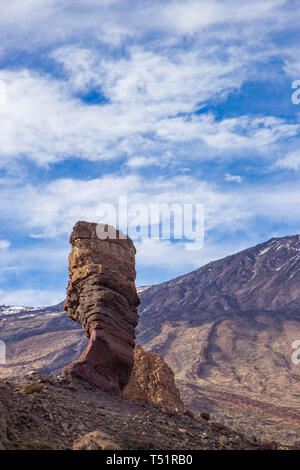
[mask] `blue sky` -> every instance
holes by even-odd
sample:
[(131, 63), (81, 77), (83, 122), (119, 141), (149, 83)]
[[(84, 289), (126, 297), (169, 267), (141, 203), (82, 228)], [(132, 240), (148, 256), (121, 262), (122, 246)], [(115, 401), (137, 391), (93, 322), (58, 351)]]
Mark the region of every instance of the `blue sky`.
[(181, 242), (145, 239), (137, 242), (137, 285), (158, 283), (194, 269), (206, 263), (276, 236), (300, 233), (300, 149), (300, 105), (292, 104), (292, 81), (300, 79), (300, 27), (299, 4), (295, 1), (272, 0), (245, 2), (235, 0), (187, 1), (52, 0), (0, 1), (0, 190), (1, 194), (0, 273), (0, 304), (50, 305), (64, 300), (67, 278), (68, 237), (76, 220), (96, 221), (101, 203), (116, 204), (120, 195), (128, 197), (128, 203), (200, 203), (205, 205), (205, 242), (202, 250), (187, 251)]

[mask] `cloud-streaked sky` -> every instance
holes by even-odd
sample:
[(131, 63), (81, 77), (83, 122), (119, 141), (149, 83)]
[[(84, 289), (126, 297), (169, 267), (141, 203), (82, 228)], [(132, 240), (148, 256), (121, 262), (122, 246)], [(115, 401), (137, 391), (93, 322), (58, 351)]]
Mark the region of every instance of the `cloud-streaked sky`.
[(300, 105), (292, 103), (292, 82), (300, 79), (300, 7), (297, 1), (272, 0), (244, 2), (233, 0), (191, 1), (167, 0), (26, 0), (0, 1), (0, 192), (1, 196), (0, 271), (0, 304), (50, 305), (64, 299), (67, 280), (68, 237), (76, 220), (96, 221), (101, 203), (117, 204), (119, 196), (127, 196), (129, 203), (200, 203), (205, 205), (205, 242), (202, 250), (188, 252), (181, 242), (145, 239), (137, 242), (137, 285), (158, 283), (194, 269), (206, 263), (276, 236), (300, 233)]

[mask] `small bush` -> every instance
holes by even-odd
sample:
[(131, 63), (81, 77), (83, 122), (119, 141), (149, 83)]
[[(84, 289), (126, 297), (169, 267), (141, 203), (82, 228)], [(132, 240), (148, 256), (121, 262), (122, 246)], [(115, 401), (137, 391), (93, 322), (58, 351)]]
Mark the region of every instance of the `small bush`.
[(53, 444), (46, 441), (40, 440), (35, 440), (37, 441), (32, 441), (27, 444), (26, 448), (29, 450), (55, 450), (55, 446)]
[(219, 439), (219, 443), (221, 447), (225, 447), (227, 443), (228, 440), (226, 436), (225, 435), (221, 435)]
[(38, 392), (42, 391), (43, 388), (42, 385), (37, 382), (33, 382), (26, 384), (24, 388), (22, 389), (22, 393), (26, 394), (27, 395)]
[(201, 412), (200, 414), (201, 418), (207, 421), (211, 420), (210, 419), (210, 414), (206, 412)]

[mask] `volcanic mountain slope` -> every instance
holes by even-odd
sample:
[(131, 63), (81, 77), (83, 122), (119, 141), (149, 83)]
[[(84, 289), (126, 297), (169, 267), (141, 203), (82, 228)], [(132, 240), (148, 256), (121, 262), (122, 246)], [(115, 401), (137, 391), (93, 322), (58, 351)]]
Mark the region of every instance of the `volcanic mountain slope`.
[(88, 345), (88, 340), (84, 335), (81, 327), (78, 323), (71, 321), (63, 310), (63, 302), (55, 306), (37, 309), (9, 307), (4, 306), (0, 307), (0, 340), (4, 341), (6, 345), (6, 365), (0, 365), (0, 377), (5, 377), (22, 374), (28, 372), (33, 369), (45, 374), (60, 374), (62, 367), (78, 358), (82, 351)]
[(140, 293), (141, 303), (137, 340), (144, 348), (161, 354), (174, 371), (183, 399), (187, 405), (195, 411), (206, 409), (226, 422), (249, 431), (257, 429), (263, 434), (267, 433), (286, 443), (297, 439), (300, 429), (300, 365), (294, 365), (291, 360), (293, 342), (300, 338), (300, 236), (271, 239), (265, 243), (209, 264), (193, 272), (168, 282), (147, 289)]

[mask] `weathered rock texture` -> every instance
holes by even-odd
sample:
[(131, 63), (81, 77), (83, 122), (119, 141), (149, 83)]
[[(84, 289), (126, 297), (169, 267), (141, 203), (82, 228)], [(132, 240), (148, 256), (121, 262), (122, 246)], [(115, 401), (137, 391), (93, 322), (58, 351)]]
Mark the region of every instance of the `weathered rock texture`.
[(70, 241), (72, 248), (69, 258), (69, 271), (70, 279), (67, 291), (67, 296), (64, 307), (71, 319), (81, 323), (87, 336), (90, 340), (80, 359), (63, 369), (63, 374), (79, 376), (107, 391), (120, 393), (128, 382), (133, 365), (133, 358), (135, 329), (138, 319), (137, 308), (139, 301), (135, 285), (135, 248), (130, 238), (120, 239), (118, 230), (115, 238), (100, 239), (97, 235), (97, 223), (77, 222), (71, 235)]
[(97, 431), (93, 431), (83, 436), (74, 442), (73, 450), (122, 450), (122, 447), (120, 443), (113, 440), (110, 436), (103, 432)]
[(6, 438), (7, 426), (6, 417), (6, 413), (4, 407), (0, 401), (0, 450), (2, 450), (5, 448)]
[[(93, 449), (101, 447), (112, 450), (118, 448), (135, 451), (159, 449), (172, 451), (187, 450), (203, 450), (208, 449), (217, 450), (225, 448), (235, 450), (247, 449), (259, 450), (264, 444), (250, 436), (245, 436), (239, 432), (235, 432), (219, 423), (210, 423), (200, 418), (192, 419), (182, 413), (177, 413), (157, 404), (126, 400), (92, 386), (87, 381), (75, 379), (72, 384), (63, 377), (30, 375), (6, 379), (0, 386), (0, 401), (5, 407), (8, 424), (4, 449), (9, 450), (68, 450), (72, 448)], [(32, 385), (32, 393), (20, 393), (20, 390), (28, 389)]]
[(177, 411), (182, 411), (184, 408), (183, 402), (181, 401), (180, 394), (175, 382), (174, 372), (165, 362), (160, 355), (150, 352), (146, 352), (137, 344), (134, 353), (134, 367), (131, 374), (129, 382), (123, 391), (123, 395), (127, 398), (133, 400), (142, 400), (160, 404)]

